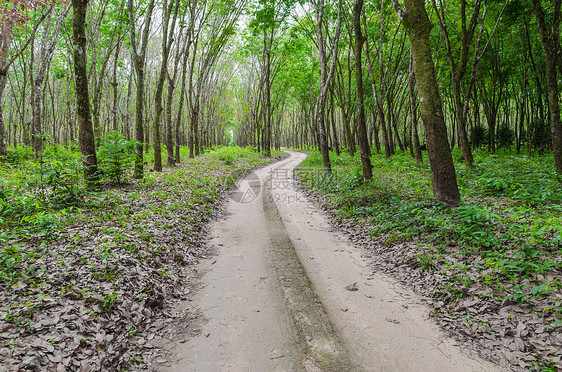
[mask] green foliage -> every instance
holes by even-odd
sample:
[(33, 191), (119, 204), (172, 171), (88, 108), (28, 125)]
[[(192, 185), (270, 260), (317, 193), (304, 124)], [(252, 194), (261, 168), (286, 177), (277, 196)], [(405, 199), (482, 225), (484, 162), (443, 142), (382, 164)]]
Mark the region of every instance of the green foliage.
[(514, 138), (514, 131), (506, 125), (502, 125), (498, 130), (496, 134), (496, 139), (499, 147), (502, 148), (509, 148), (512, 144), (513, 146)]
[(97, 154), (100, 169), (102, 169), (105, 177), (114, 183), (121, 184), (127, 173), (133, 169), (135, 156), (135, 147), (138, 142), (133, 140), (126, 140), (124, 136), (119, 132), (108, 132), (99, 142)]
[(479, 148), (486, 144), (488, 140), (488, 129), (481, 125), (476, 125), (472, 128), (470, 136), (473, 148)]
[(544, 154), (545, 146), (549, 146), (551, 139), (551, 135), (550, 124), (547, 120), (543, 119), (536, 119), (532, 124), (530, 130), (530, 141), (535, 149), (538, 149), (540, 154)]

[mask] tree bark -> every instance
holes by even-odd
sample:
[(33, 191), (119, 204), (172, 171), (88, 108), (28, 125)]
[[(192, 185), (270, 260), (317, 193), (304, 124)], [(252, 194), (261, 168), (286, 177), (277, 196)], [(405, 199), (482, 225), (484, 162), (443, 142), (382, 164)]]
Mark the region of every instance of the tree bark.
[(133, 178), (142, 180), (144, 172), (143, 155), (144, 129), (144, 114), (145, 92), (145, 61), (148, 38), (155, 0), (150, 0), (145, 15), (145, 23), (140, 42), (140, 51), (137, 46), (137, 37), (135, 31), (135, 14), (133, 8), (133, 0), (128, 0), (128, 8), (131, 37), (131, 49), (133, 62), (136, 75), (136, 82), (137, 86), (136, 93), (135, 122), (135, 138), (137, 142), (135, 150), (136, 153)]
[(0, 162), (4, 161), (7, 154), (7, 143), (4, 119), (3, 118), (3, 110), (1, 106), (3, 95), (7, 82), (7, 76), (5, 72), (0, 70)]
[(88, 189), (99, 189), (99, 176), (97, 166), (97, 159), (95, 149), (94, 135), (92, 123), (88, 87), (87, 64), (87, 56), (85, 26), (86, 15), (88, 0), (72, 0), (73, 16), (72, 22), (75, 77), (76, 81), (75, 85), (76, 91), (77, 115), (77, 120), (79, 131), (79, 147), (82, 155), (84, 170), (84, 175)]
[(372, 179), (372, 166), (370, 160), (371, 153), (368, 140), (365, 120), (364, 95), (362, 69), (362, 51), (365, 40), (361, 30), (361, 16), (364, 0), (355, 0), (353, 11), (353, 24), (355, 39), (354, 45), (355, 63), (356, 89), (356, 115), (358, 138), (363, 176), (366, 181)]
[(410, 58), (409, 73), (409, 95), (410, 111), (412, 132), (414, 152), (417, 163), (423, 162), (423, 157), (422, 152), (420, 146), (418, 130), (418, 116), (417, 118), (418, 101), (415, 92), (415, 85), (416, 81), (414, 69), (413, 57), (412, 54)]
[(442, 103), (435, 74), (430, 37), (430, 32), (433, 26), (426, 11), (424, 0), (406, 0), (404, 9), (398, 0), (392, 0), (398, 16), (402, 22), (410, 39), (411, 51), (414, 62), (414, 71), (416, 78), (420, 100), (420, 108), (427, 138), (429, 160), (432, 173), (432, 179), (434, 198), (445, 203), (450, 206), (457, 206), (460, 201), (460, 197), (453, 160), (447, 137), (447, 131), (444, 119)]
[(549, 107), (552, 138), (552, 145), (557, 174), (562, 174), (562, 129), (557, 76), (557, 64), (560, 57), (561, 50), (560, 43), (560, 17), (562, 0), (554, 0), (552, 23), (549, 27), (547, 23), (546, 16), (540, 0), (532, 0), (533, 10), (538, 23), (541, 42), (545, 56)]

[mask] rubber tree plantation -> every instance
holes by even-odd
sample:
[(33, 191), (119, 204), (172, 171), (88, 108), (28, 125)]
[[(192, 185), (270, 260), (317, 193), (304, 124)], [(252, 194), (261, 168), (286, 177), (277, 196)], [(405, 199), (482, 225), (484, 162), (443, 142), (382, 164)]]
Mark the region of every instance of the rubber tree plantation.
[[(400, 284), (420, 307), (399, 301), (400, 314), (420, 310), (426, 326), (444, 334), (453, 346), (442, 354), (464, 366), (458, 345), (477, 358), (475, 370), (562, 371), (562, 92), (561, 0), (124, 0), (0, 0), (0, 370), (84, 371), (205, 370), (222, 365), (268, 371), (275, 364), (289, 370), (376, 370), (369, 360), (377, 352), (351, 342), (341, 317), (368, 313), (362, 329), (377, 329), (380, 316), (399, 331), (386, 333), (407, 343), (417, 335), (406, 321), (380, 314), (353, 296), (368, 296), (379, 307), (390, 309), (363, 285), (369, 280)], [(270, 329), (295, 350), (234, 339), (224, 345), (246, 345), (245, 364), (228, 359), (237, 349), (214, 349), (210, 346), (221, 331), (249, 325)], [(347, 283), (324, 282), (338, 249), (335, 238), (346, 242), (340, 250), (364, 259), (369, 277)], [(229, 278), (232, 294), (242, 287), (253, 300), (245, 309), (220, 298), (212, 271)], [(190, 368), (181, 364), (183, 342), (217, 356)], [(424, 370), (423, 366), (390, 355), (399, 363), (379, 365), (386, 370)], [(213, 316), (201, 303), (215, 288), (218, 304)], [(392, 345), (401, 341), (365, 336), (362, 341)], [(276, 290), (264, 295), (256, 289), (257, 278)], [(342, 260), (340, 277), (353, 276)], [(285, 320), (270, 324), (256, 315)], [(223, 236), (225, 231), (240, 231), (236, 238)], [(229, 261), (234, 255), (248, 266)], [(250, 256), (262, 264), (247, 264)]]

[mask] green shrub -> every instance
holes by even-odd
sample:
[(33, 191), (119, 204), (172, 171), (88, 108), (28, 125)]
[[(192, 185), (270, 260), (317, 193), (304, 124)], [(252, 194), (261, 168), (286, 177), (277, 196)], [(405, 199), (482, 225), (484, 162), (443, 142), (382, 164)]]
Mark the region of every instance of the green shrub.
[(474, 148), (478, 148), (486, 144), (487, 143), (488, 135), (488, 130), (484, 127), (481, 125), (477, 125), (472, 128), (471, 132), (471, 136), (472, 145)]
[(117, 184), (121, 184), (128, 171), (132, 170), (134, 165), (135, 155), (134, 151), (137, 141), (130, 140), (126, 140), (120, 132), (108, 132), (104, 137), (100, 139), (100, 143), (97, 154), (99, 166), (103, 173), (104, 177)]
[(502, 125), (498, 130), (496, 135), (496, 139), (500, 148), (508, 148), (513, 144), (514, 138), (514, 131), (506, 125)]

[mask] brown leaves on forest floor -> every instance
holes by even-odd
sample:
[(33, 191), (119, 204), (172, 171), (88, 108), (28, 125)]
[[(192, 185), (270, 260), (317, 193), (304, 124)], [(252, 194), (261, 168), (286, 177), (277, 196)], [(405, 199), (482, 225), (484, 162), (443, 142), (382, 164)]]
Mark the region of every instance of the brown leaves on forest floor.
[(160, 338), (173, 338), (177, 331), (167, 325), (180, 320), (184, 326), (181, 332), (191, 334), (198, 333), (198, 313), (190, 308), (180, 312), (171, 310), (175, 302), (188, 298), (198, 275), (193, 265), (206, 254), (204, 226), (217, 211), (226, 191), (224, 178), (234, 174), (238, 175), (267, 162), (224, 164), (208, 155), (162, 174), (152, 174), (147, 181), (100, 195), (96, 206), (86, 209), (67, 226), (49, 234), (31, 236), (16, 243), (25, 254), (17, 269), (22, 273), (18, 282), (0, 289), (0, 372), (25, 370), (46, 371), (153, 370), (155, 364), (166, 362), (166, 353), (155, 346)]
[[(433, 309), (431, 315), (449, 335), (476, 351), (484, 358), (512, 371), (539, 370), (544, 367), (562, 371), (562, 333), (560, 333), (560, 320), (556, 317), (562, 306), (562, 293), (550, 293), (549, 297), (534, 298), (530, 293), (523, 303), (518, 304), (515, 300), (498, 300), (498, 296), (505, 298), (505, 293), (498, 293), (497, 288), (479, 281), (476, 266), (483, 266), (481, 256), (470, 257), (469, 270), (465, 269), (467, 262), (457, 266), (460, 254), (452, 249), (439, 260), (428, 263), (424, 266), (419, 264), (419, 257), (429, 254), (413, 242), (407, 242), (387, 245), (383, 240), (374, 240), (369, 234), (369, 226), (356, 220), (339, 217), (334, 205), (318, 193), (302, 190), (328, 214), (334, 227), (344, 231), (353, 243), (363, 247), (372, 254), (372, 264), (375, 269), (393, 277), (423, 296), (424, 301)], [(535, 274), (535, 279), (562, 280), (562, 271), (554, 270), (544, 275)], [(450, 279), (465, 276), (473, 280), (469, 287), (459, 285)], [(518, 283), (522, 286), (530, 284), (530, 279), (526, 279)]]

